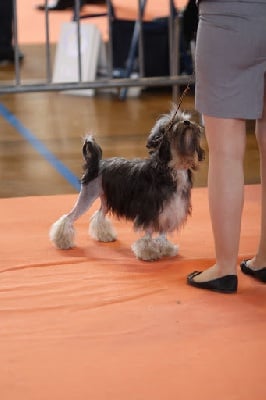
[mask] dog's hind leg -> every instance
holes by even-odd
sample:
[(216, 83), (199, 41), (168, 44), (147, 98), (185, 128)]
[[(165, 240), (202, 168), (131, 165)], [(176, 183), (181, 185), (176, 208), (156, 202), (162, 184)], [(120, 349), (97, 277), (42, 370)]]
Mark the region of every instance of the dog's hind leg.
[(165, 256), (172, 257), (178, 254), (178, 246), (172, 243), (168, 240), (166, 235), (165, 233), (161, 233), (156, 239), (153, 239), (157, 242), (161, 256)]
[(145, 236), (139, 239), (134, 243), (133, 243), (131, 247), (133, 252), (137, 258), (146, 261), (152, 261), (160, 259), (162, 256), (157, 240), (152, 239), (152, 235), (150, 232), (146, 232)]
[(53, 224), (50, 230), (49, 234), (50, 240), (54, 243), (57, 248), (64, 249), (68, 249), (74, 247), (74, 237), (75, 233), (74, 226), (74, 221), (78, 219), (81, 215), (85, 213), (91, 205), (102, 193), (101, 185), (101, 181), (100, 177), (98, 177), (92, 181), (88, 184), (81, 185), (81, 190), (78, 197), (77, 201), (72, 209), (69, 213), (62, 216)]
[(106, 213), (107, 215), (105, 201), (103, 196), (101, 196), (101, 208), (97, 211), (93, 215), (90, 220), (89, 231), (90, 236), (96, 240), (103, 242), (111, 242), (116, 240), (117, 236), (115, 231), (109, 219), (106, 218)]

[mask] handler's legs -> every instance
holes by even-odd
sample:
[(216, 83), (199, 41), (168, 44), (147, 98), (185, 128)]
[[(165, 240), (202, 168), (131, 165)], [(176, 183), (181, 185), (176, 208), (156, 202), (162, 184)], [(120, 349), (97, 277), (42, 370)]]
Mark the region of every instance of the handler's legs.
[(266, 267), (266, 82), (265, 84), (264, 103), (264, 107), (263, 114), (261, 119), (257, 120), (256, 125), (256, 136), (260, 154), (260, 164), (261, 186), (262, 193), (261, 202), (262, 211), (261, 214), (261, 231), (260, 240), (258, 248), (257, 253), (253, 259), (249, 261), (249, 266), (255, 269), (261, 269), (262, 267)]
[(214, 118), (209, 116), (204, 116), (206, 138), (207, 138), (209, 149), (209, 168), (208, 177), (209, 207), (215, 244), (216, 260), (216, 264), (193, 278), (194, 281), (208, 281), (226, 275), (236, 274), (237, 261), (241, 227), (241, 218), (243, 206), (244, 188), (244, 179), (243, 162), (246, 142), (245, 121), (243, 120)]

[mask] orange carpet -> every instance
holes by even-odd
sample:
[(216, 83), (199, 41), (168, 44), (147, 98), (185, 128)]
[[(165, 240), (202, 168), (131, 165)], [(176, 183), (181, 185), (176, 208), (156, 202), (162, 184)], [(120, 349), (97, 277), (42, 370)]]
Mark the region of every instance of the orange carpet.
[[(172, 240), (180, 245), (179, 256), (151, 263), (142, 262), (135, 259), (129, 247), (137, 237), (129, 223), (114, 221), (119, 240), (109, 244), (98, 243), (87, 236), (88, 220), (95, 208), (77, 222), (76, 249), (60, 252), (49, 243), (48, 232), (51, 224), (62, 214), (69, 210), (76, 199), (74, 195), (4, 199), (0, 200), (1, 233), (0, 282), (0, 400), (238, 400), (264, 400), (266, 396), (265, 384), (266, 286), (239, 273), (239, 292), (235, 295), (225, 295), (197, 290), (186, 285), (186, 275), (193, 270), (204, 268), (212, 264), (214, 251), (208, 212), (207, 189), (193, 189), (192, 201), (194, 213), (180, 234), (173, 236)], [(258, 186), (246, 186), (245, 191), (245, 203), (239, 259), (253, 255), (257, 247), (260, 210), (259, 206), (260, 190)], [(44, 41), (44, 14), (33, 9), (38, 0), (20, 0), (19, 5), (19, 38), (22, 43), (38, 43)], [(57, 41), (61, 23), (70, 19), (71, 12), (51, 13), (51, 41)], [(134, 1), (117, 0), (119, 13), (128, 12)], [(152, 10), (161, 13), (165, 3), (153, 0), (147, 3), (157, 6)], [(91, 6), (90, 11), (97, 9)]]
[[(18, 35), (19, 43), (26, 44), (30, 44), (43, 43), (45, 40), (45, 13), (42, 11), (36, 10), (36, 5), (40, 4), (44, 4), (45, 0), (20, 0), (17, 2), (18, 6)], [(62, 23), (71, 21), (73, 14), (72, 10), (63, 10), (65, 11), (53, 12), (49, 12), (49, 22), (50, 28), (49, 32), (51, 42), (58, 42), (60, 31)], [(118, 18), (124, 18), (135, 19), (137, 16), (137, 10), (138, 0), (113, 0), (116, 16)], [(150, 19), (158, 17), (169, 15), (169, 1), (162, 2), (161, 0), (148, 0), (145, 11), (145, 19)], [(103, 36), (103, 39), (106, 40), (108, 36), (108, 25), (106, 17), (99, 17), (83, 19), (83, 22), (96, 24), (101, 31)], [(82, 14), (95, 13), (101, 13), (106, 11), (106, 6), (104, 5), (91, 4), (83, 7), (81, 12)], [(185, 0), (176, 0), (174, 3), (178, 9), (182, 9), (187, 1)]]
[[(101, 244), (87, 237), (87, 223), (93, 209), (76, 223), (76, 249), (65, 251), (54, 249), (48, 238), (49, 227), (62, 213), (69, 211), (77, 197), (73, 195), (4, 199), (0, 200), (1, 235), (0, 286), (0, 391), (2, 400), (119, 400), (179, 400), (264, 400), (266, 396), (265, 380), (266, 286), (239, 273), (239, 290), (237, 295), (225, 295), (197, 290), (186, 285), (186, 276), (190, 271), (208, 266), (213, 262), (213, 246), (208, 211), (207, 190), (195, 188), (192, 195), (193, 214), (180, 234), (173, 236), (172, 240), (180, 245), (179, 255), (171, 259), (148, 263), (136, 260), (129, 247), (137, 237), (129, 223), (114, 221), (119, 240), (109, 244)], [(244, 210), (240, 258), (254, 254), (258, 239), (260, 190), (258, 186), (246, 186), (245, 191), (246, 204)]]

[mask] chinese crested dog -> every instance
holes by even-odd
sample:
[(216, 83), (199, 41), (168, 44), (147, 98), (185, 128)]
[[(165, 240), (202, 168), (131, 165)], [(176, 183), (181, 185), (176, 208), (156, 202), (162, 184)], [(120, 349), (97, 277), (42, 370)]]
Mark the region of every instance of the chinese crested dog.
[(135, 230), (144, 232), (144, 236), (139, 239), (131, 246), (136, 257), (143, 260), (157, 260), (164, 256), (173, 256), (177, 254), (179, 248), (167, 239), (167, 234), (179, 229), (186, 221), (191, 212), (191, 200), (192, 172), (197, 169), (199, 162), (204, 159), (204, 151), (200, 143), (202, 128), (197, 124), (189, 120), (190, 116), (175, 109), (159, 118), (148, 136), (147, 145), (149, 156), (145, 159), (137, 159), (129, 160), (117, 157), (102, 160), (102, 150), (90, 134), (85, 139), (82, 151), (85, 162), (84, 167), (84, 173), (81, 179), (81, 191), (74, 207), (68, 214), (64, 215), (53, 224), (50, 231), (50, 238), (57, 248), (68, 249), (74, 247), (74, 223), (81, 215), (85, 213), (96, 199), (100, 198), (100, 208), (90, 219), (89, 234), (95, 239), (102, 242), (110, 242), (116, 240), (116, 234), (110, 222), (106, 217), (109, 212), (119, 218), (133, 221)]

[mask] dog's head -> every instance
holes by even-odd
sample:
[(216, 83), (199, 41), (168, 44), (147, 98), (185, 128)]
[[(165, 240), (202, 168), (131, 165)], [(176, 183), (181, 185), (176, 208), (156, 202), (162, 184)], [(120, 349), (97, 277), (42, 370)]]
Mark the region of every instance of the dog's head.
[(148, 137), (146, 145), (149, 151), (149, 154), (159, 158), (161, 162), (168, 164), (169, 167), (177, 169), (197, 169), (198, 163), (204, 159), (205, 154), (204, 150), (201, 146), (201, 142), (202, 128), (196, 123), (190, 120), (190, 115), (173, 109), (170, 113), (159, 118)]

